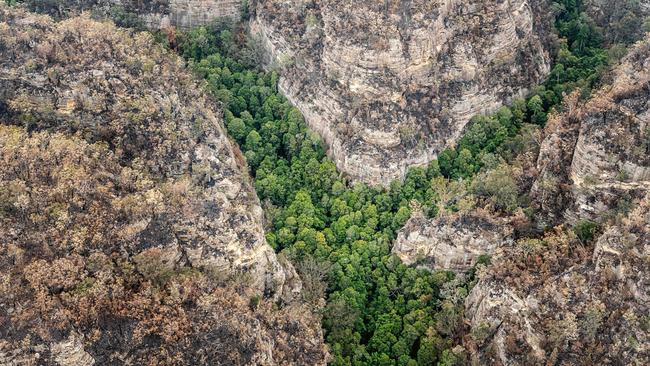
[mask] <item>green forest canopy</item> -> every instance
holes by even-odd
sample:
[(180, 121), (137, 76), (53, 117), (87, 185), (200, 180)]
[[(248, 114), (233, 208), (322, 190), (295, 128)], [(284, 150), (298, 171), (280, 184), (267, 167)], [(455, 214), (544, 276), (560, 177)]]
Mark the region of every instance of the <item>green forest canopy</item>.
[[(273, 224), (267, 233), (268, 244), (295, 262), (305, 284), (304, 299), (315, 301), (324, 296), (323, 325), (333, 356), (332, 365), (452, 365), (461, 362), (464, 356), (455, 349), (463, 330), (462, 319), (463, 300), (471, 285), (471, 275), (464, 283), (448, 272), (433, 272), (407, 267), (391, 254), (391, 243), (410, 216), (415, 201), (432, 218), (441, 210), (459, 211), (458, 200), (440, 201), (451, 192), (467, 192), (493, 199), (498, 209), (511, 212), (522, 205), (516, 189), (507, 191), (472, 184), (472, 177), (510, 161), (525, 149), (529, 130), (543, 126), (550, 110), (559, 106), (565, 93), (579, 88), (585, 97), (598, 83), (611, 58), (604, 46), (602, 32), (584, 12), (580, 0), (555, 1), (556, 27), (562, 40), (548, 81), (535, 89), (527, 99), (516, 100), (493, 115), (474, 117), (456, 148), (446, 150), (426, 167), (411, 168), (404, 182), (394, 182), (387, 191), (362, 184), (349, 185), (326, 154), (322, 141), (309, 131), (301, 114), (277, 91), (278, 73), (261, 71), (253, 41), (237, 42), (234, 37), (243, 27), (223, 21), (179, 35), (179, 52), (190, 61), (196, 73), (206, 80), (208, 89), (224, 105), (226, 128), (242, 149), (249, 165), (256, 189)], [(503, 180), (496, 179), (494, 184), (503, 184)]]

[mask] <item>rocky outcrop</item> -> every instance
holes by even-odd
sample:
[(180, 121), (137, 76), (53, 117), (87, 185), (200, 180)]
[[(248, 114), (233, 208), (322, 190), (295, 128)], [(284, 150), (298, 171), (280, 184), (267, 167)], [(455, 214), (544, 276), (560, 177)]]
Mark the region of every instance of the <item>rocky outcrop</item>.
[(51, 351), (54, 357), (54, 359), (60, 366), (90, 366), (95, 364), (95, 361), (90, 354), (85, 351), (82, 343), (78, 335), (74, 333), (71, 333), (68, 339), (55, 344), (51, 347)]
[(566, 208), (572, 204), (571, 181), (569, 171), (579, 134), (580, 118), (578, 113), (579, 107), (578, 94), (574, 93), (565, 100), (564, 104), (566, 111), (561, 115), (556, 114), (551, 115), (543, 131), (543, 136), (536, 166), (537, 173), (531, 191), (531, 196), (538, 210), (542, 214), (538, 216), (539, 225), (543, 227), (550, 227), (563, 221)]
[(650, 127), (650, 39), (636, 47), (613, 72), (612, 83), (601, 90), (584, 105), (580, 105), (573, 97), (566, 105), (566, 111), (561, 115), (552, 117), (546, 129), (548, 135), (543, 142), (538, 162), (539, 178), (533, 189), (533, 195), (539, 203), (543, 211), (550, 212), (557, 219), (564, 215), (571, 222), (588, 219), (598, 221), (613, 215), (627, 203), (642, 196), (650, 187), (650, 146), (649, 142)]
[(130, 34), (82, 17), (56, 24), (46, 18), (28, 17), (22, 12), (3, 11), (0, 56), (0, 98), (12, 120), (22, 120), (29, 130), (58, 131), (80, 135), (90, 142), (102, 141), (108, 144), (122, 165), (146, 171), (147, 179), (173, 185), (183, 184), (188, 192), (196, 193), (196, 207), (177, 218), (169, 218), (163, 212), (133, 226), (134, 236), (143, 248), (156, 244), (182, 248), (182, 258), (195, 267), (211, 267), (221, 271), (242, 269), (252, 274), (255, 287), (268, 290), (283, 283), (283, 272), (271, 248), (266, 245), (262, 224), (262, 209), (250, 184), (241, 154), (229, 139), (222, 126), (220, 112), (209, 106), (211, 102), (184, 67), (181, 60), (165, 52), (146, 33)]
[(481, 255), (490, 255), (498, 248), (512, 242), (513, 231), (507, 220), (500, 220), (491, 216), (493, 214), (477, 212), (463, 215), (443, 216), (433, 219), (428, 219), (421, 214), (415, 213), (400, 231), (392, 250), (406, 265), (417, 265), (433, 270), (450, 270), (460, 272), (466, 271), (473, 267)]
[(352, 2), (333, 0), (322, 1), (260, 0), (254, 9), (253, 33), (258, 34), (270, 52), (273, 62), (281, 71), (280, 89), (303, 112), (309, 125), (323, 137), (338, 167), (353, 178), (373, 184), (387, 184), (404, 176), (408, 166), (425, 164), (458, 139), (472, 115), (493, 111), (510, 98), (525, 94), (526, 89), (543, 79), (549, 70), (549, 59), (544, 44), (548, 31), (547, 9), (544, 2), (535, 0), (499, 1), (376, 1)]
[(639, 45), (616, 69), (613, 75), (613, 84), (598, 93), (583, 109), (580, 118), (581, 124), (570, 170), (570, 177), (573, 182), (572, 192), (577, 202), (568, 214), (575, 218), (587, 218), (595, 220), (612, 209), (616, 209), (621, 199), (635, 199), (650, 189), (650, 38), (644, 43)]
[(208, 24), (219, 18), (225, 17), (239, 20), (244, 4), (243, 0), (99, 0), (52, 0), (48, 1), (36, 0), (24, 0), (32, 11), (41, 12), (60, 17), (72, 15), (81, 11), (89, 10), (99, 14), (111, 17), (118, 22), (123, 21), (129, 21), (128, 17), (139, 18), (148, 29), (162, 29), (172, 26), (187, 29)]
[(241, 16), (242, 8), (244, 5), (244, 0), (169, 0), (169, 11), (161, 14), (157, 13), (149, 14), (145, 15), (144, 18), (149, 27), (154, 29), (165, 28), (168, 24), (174, 26), (185, 29), (208, 24), (219, 18), (227, 17), (237, 20)]
[(289, 261), (279, 259), (265, 241), (260, 204), (250, 185), (243, 157), (226, 135), (216, 103), (204, 94), (180, 59), (156, 44), (150, 34), (131, 32), (82, 17), (56, 23), (46, 16), (35, 15), (0, 4), (0, 238), (0, 364), (86, 365), (95, 364), (208, 364), (218, 359), (225, 364), (324, 364), (328, 357), (318, 319), (301, 304), (289, 304), (301, 283)]
[(649, 364), (650, 352), (648, 333), (650, 304), (647, 290), (650, 285), (650, 244), (647, 239), (650, 234), (650, 196), (646, 196), (635, 210), (619, 224), (611, 227), (598, 239), (593, 250), (571, 248), (577, 242), (571, 234), (560, 231), (549, 235), (542, 240), (527, 240), (519, 242), (516, 248), (493, 258), (493, 266), (484, 272), (466, 301), (466, 315), (471, 325), (471, 336), (466, 341), (466, 345), (473, 353), (474, 361), (480, 364), (520, 365), (539, 364), (567, 364), (582, 365), (605, 364)]
[[(103, 143), (90, 144), (58, 133), (34, 132), (29, 136), (21, 128), (0, 125), (0, 233), (5, 240), (0, 247), (0, 365), (56, 365), (154, 364), (194, 365), (209, 364), (216, 359), (225, 364), (258, 365), (285, 364), (322, 364), (328, 359), (319, 322), (308, 308), (296, 303), (277, 309), (278, 303), (255, 294), (255, 272), (242, 271), (230, 273), (214, 268), (191, 267), (184, 256), (182, 244), (166, 237), (169, 230), (160, 219), (173, 220), (197, 208), (194, 195), (182, 185), (138, 188), (141, 171), (122, 166)], [(294, 271), (286, 271), (287, 281), (299, 281)]]
[[(650, 39), (636, 46), (612, 73), (611, 84), (603, 88), (584, 104), (575, 95), (568, 98), (560, 115), (553, 116), (546, 127), (546, 138), (542, 145), (538, 163), (539, 175), (531, 194), (548, 226), (562, 224), (539, 239), (521, 239), (513, 246), (494, 255), (491, 266), (483, 271), (466, 301), (466, 315), (472, 330), (465, 343), (477, 364), (525, 365), (534, 364), (649, 364), (650, 350), (648, 346), (650, 269), (650, 182), (649, 178), (650, 94)], [(578, 236), (569, 227), (581, 220), (599, 221), (602, 232), (593, 242)]]

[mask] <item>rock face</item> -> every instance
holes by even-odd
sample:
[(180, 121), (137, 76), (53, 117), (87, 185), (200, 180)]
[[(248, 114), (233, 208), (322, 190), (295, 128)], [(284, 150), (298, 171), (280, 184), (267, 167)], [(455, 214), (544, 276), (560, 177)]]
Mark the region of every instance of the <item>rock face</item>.
[(583, 106), (574, 101), (569, 101), (567, 110), (564, 114), (553, 117), (546, 128), (547, 136), (542, 146), (538, 164), (540, 176), (533, 189), (533, 194), (546, 212), (555, 212), (554, 217), (563, 216), (573, 222), (585, 219), (600, 221), (619, 209), (624, 209), (623, 204), (640, 197), (650, 188), (650, 91), (650, 39), (637, 46), (615, 71), (612, 76), (613, 83), (600, 91)]
[(578, 113), (578, 95), (574, 94), (565, 100), (564, 104), (568, 109), (563, 115), (552, 115), (545, 126), (539, 154), (537, 160), (537, 174), (531, 190), (531, 195), (534, 199), (534, 203), (542, 214), (538, 220), (541, 226), (552, 226), (563, 221), (566, 208), (570, 206), (573, 198), (571, 192), (571, 181), (569, 171), (573, 157), (579, 132), (580, 123)]
[(567, 100), (564, 114), (553, 116), (546, 127), (547, 137), (542, 145), (538, 164), (539, 174), (531, 195), (550, 225), (588, 220), (599, 221), (603, 233), (592, 243), (582, 243), (568, 226), (560, 225), (540, 239), (521, 239), (513, 246), (494, 255), (491, 267), (484, 270), (466, 302), (466, 314), (472, 330), (465, 343), (478, 364), (526, 365), (533, 364), (650, 364), (649, 332), (650, 244), (650, 186), (649, 182), (650, 122), (650, 38), (636, 46), (613, 72), (611, 85), (604, 87), (583, 105), (574, 95)]
[(408, 166), (425, 164), (458, 139), (465, 125), (473, 115), (493, 111), (510, 98), (524, 94), (526, 89), (543, 79), (549, 70), (549, 58), (544, 49), (544, 41), (548, 32), (547, 10), (543, 1), (534, 0), (498, 1), (378, 1), (350, 2), (346, 1), (260, 0), (254, 9), (253, 32), (260, 36), (282, 74), (280, 86), (285, 95), (303, 112), (310, 126), (324, 138), (338, 167), (352, 177), (373, 184), (387, 184), (404, 176)]
[(489, 214), (483, 215), (473, 213), (466, 215), (444, 216), (434, 219), (428, 219), (420, 214), (414, 214), (400, 231), (392, 250), (407, 265), (419, 265), (434, 270), (449, 270), (463, 272), (473, 267), (481, 255), (490, 255), (499, 247), (512, 242), (512, 229), (506, 221), (493, 218)]
[(466, 315), (471, 324), (472, 336), (467, 345), (478, 364), (522, 365), (539, 364), (567, 364), (582, 365), (605, 364), (648, 364), (650, 360), (648, 329), (650, 320), (647, 315), (650, 310), (648, 289), (650, 285), (650, 243), (647, 239), (650, 234), (650, 196), (646, 196), (632, 213), (618, 225), (610, 227), (597, 241), (591, 253), (585, 249), (576, 250), (570, 246), (579, 245), (570, 233), (557, 232), (541, 240), (529, 240), (517, 243), (517, 249), (493, 258), (493, 266), (483, 274), (466, 301)]
[(207, 24), (221, 17), (226, 17), (238, 19), (241, 15), (244, 0), (94, 0), (90, 1), (78, 0), (60, 0), (56, 1), (28, 0), (26, 2), (31, 10), (46, 13), (57, 16), (68, 15), (69, 12), (77, 12), (85, 10), (92, 10), (101, 14), (122, 16), (138, 16), (149, 29), (161, 29), (173, 26), (186, 29)]
[(71, 333), (68, 339), (52, 346), (51, 350), (57, 363), (62, 366), (90, 366), (95, 364), (95, 361), (90, 354), (85, 351), (83, 347), (83, 344), (80, 340), (78, 335)]
[(264, 239), (261, 207), (249, 183), (242, 155), (224, 133), (220, 113), (186, 70), (182, 61), (156, 44), (150, 34), (130, 32), (83, 17), (56, 23), (49, 18), (1, 5), (0, 10), (0, 238), (0, 364), (90, 365), (95, 364), (207, 364), (217, 359), (226, 364), (323, 364), (327, 357), (318, 320), (298, 303), (276, 311), (276, 302), (289, 303), (301, 284), (289, 261), (278, 259)]
[(84, 18), (54, 24), (44, 18), (32, 17), (21, 19), (17, 13), (5, 11), (2, 18), (5, 25), (0, 35), (5, 46), (0, 49), (0, 99), (12, 120), (23, 120), (28, 129), (75, 133), (90, 142), (103, 141), (109, 145), (120, 164), (146, 172), (147, 180), (186, 185), (184, 189), (196, 194), (196, 207), (176, 218), (171, 218), (163, 212), (133, 226), (134, 238), (147, 248), (153, 242), (183, 248), (179, 256), (195, 267), (211, 267), (220, 271), (242, 269), (252, 274), (256, 288), (270, 290), (274, 283), (282, 284), (282, 270), (271, 248), (266, 245), (262, 224), (262, 210), (248, 179), (243, 158), (226, 134), (221, 124), (220, 112), (209, 107), (210, 101), (185, 70), (181, 60), (164, 52), (144, 33), (130, 35), (111, 26), (103, 26)]

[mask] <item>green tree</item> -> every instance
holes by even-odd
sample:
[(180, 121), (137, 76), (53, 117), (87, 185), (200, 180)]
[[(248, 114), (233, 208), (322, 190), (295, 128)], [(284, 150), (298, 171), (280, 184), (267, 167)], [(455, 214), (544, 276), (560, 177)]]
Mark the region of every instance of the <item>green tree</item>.
[(441, 351), (437, 349), (436, 345), (436, 341), (431, 335), (421, 340), (421, 344), (419, 349), (417, 353), (417, 359), (418, 365), (423, 366), (434, 365), (437, 361)]
[(229, 133), (240, 143), (242, 143), (247, 135), (246, 125), (242, 119), (238, 118), (232, 118), (227, 124), (227, 128)]
[(472, 187), (475, 194), (488, 198), (497, 209), (503, 210), (509, 212), (513, 212), (518, 206), (518, 199), (519, 193), (517, 183), (513, 177), (514, 173), (509, 165), (505, 164), (501, 164), (496, 168), (481, 174), (475, 179)]
[(530, 99), (527, 104), (527, 108), (529, 112), (530, 116), (531, 122), (540, 125), (544, 125), (547, 119), (547, 116), (544, 109), (544, 103), (539, 95), (536, 95)]
[(586, 243), (591, 242), (595, 238), (597, 233), (599, 229), (599, 225), (593, 221), (587, 220), (580, 221), (575, 227), (574, 231), (582, 243)]
[(465, 178), (469, 177), (474, 174), (475, 168), (474, 159), (471, 151), (465, 148), (461, 150), (458, 154), (454, 163), (454, 169), (452, 175), (453, 178)]

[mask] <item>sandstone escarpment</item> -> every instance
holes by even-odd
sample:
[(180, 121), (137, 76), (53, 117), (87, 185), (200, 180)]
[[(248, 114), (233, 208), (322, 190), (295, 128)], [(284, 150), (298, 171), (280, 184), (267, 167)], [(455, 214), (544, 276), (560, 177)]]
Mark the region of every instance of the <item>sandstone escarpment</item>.
[(257, 2), (252, 28), (262, 39), (282, 75), (280, 86), (285, 95), (303, 112), (310, 126), (324, 138), (338, 167), (353, 178), (374, 184), (385, 184), (403, 177), (408, 166), (428, 163), (439, 152), (457, 140), (472, 115), (493, 111), (510, 98), (523, 95), (527, 89), (541, 80), (549, 72), (549, 58), (544, 49), (544, 40), (548, 33), (543, 2), (522, 0), (514, 1), (368, 1), (362, 2), (265, 0)]
[(572, 161), (579, 132), (580, 121), (578, 113), (579, 107), (578, 94), (574, 93), (563, 102), (566, 110), (562, 115), (551, 115), (543, 131), (543, 136), (537, 161), (537, 174), (531, 190), (531, 196), (541, 214), (539, 219), (541, 226), (552, 226), (563, 221), (566, 208), (571, 205), (573, 199), (570, 188), (572, 183), (568, 171)]
[(569, 214), (579, 218), (597, 219), (609, 210), (617, 207), (621, 199), (635, 199), (650, 189), (650, 39), (636, 48), (622, 63), (613, 74), (613, 84), (600, 92), (586, 104), (580, 117), (581, 123), (570, 171), (570, 177), (574, 184), (572, 190), (577, 202)]
[(462, 272), (466, 271), (474, 266), (481, 255), (490, 255), (498, 248), (511, 242), (512, 229), (506, 220), (501, 220), (491, 217), (489, 213), (472, 213), (464, 215), (443, 216), (435, 219), (428, 219), (421, 214), (414, 214), (399, 233), (392, 250), (406, 265), (418, 265), (433, 270), (450, 270)]
[(547, 136), (542, 146), (538, 164), (540, 176), (533, 190), (533, 195), (544, 212), (551, 212), (556, 219), (563, 215), (573, 222), (584, 219), (602, 220), (622, 209), (632, 200), (640, 198), (650, 187), (650, 145), (648, 141), (650, 134), (650, 51), (650, 40), (638, 45), (613, 72), (612, 83), (596, 93), (584, 106), (574, 100), (567, 102), (564, 114), (553, 117), (546, 128)]
[(28, 17), (23, 13), (3, 10), (1, 36), (4, 47), (0, 48), (0, 99), (10, 119), (22, 121), (28, 130), (43, 130), (77, 134), (90, 142), (106, 142), (122, 165), (147, 172), (146, 178), (156, 184), (187, 184), (186, 190), (197, 193), (197, 205), (190, 213), (168, 220), (163, 213), (133, 230), (155, 235), (158, 242), (181, 244), (186, 261), (193, 266), (208, 266), (223, 270), (241, 268), (253, 273), (256, 287), (271, 289), (273, 283), (282, 283), (280, 267), (271, 248), (266, 245), (262, 225), (262, 210), (248, 179), (243, 161), (222, 127), (220, 112), (209, 106), (211, 102), (185, 70), (181, 60), (162, 51), (146, 33), (130, 34), (85, 18), (78, 18), (56, 24), (43, 17)]
[[(566, 101), (563, 113), (550, 118), (538, 162), (539, 175), (531, 194), (548, 226), (566, 222), (539, 239), (523, 239), (507, 250), (500, 251), (492, 258), (492, 266), (484, 270), (466, 302), (466, 314), (471, 326), (471, 334), (465, 341), (477, 363), (512, 365), (545, 364), (649, 364), (650, 350), (648, 346), (650, 269), (650, 188), (648, 176), (650, 86), (649, 82), (650, 42), (646, 41), (636, 46), (613, 72), (610, 85), (604, 87), (585, 103), (581, 103), (575, 94)], [(602, 234), (592, 242), (568, 228), (582, 219), (600, 222)]]
[(646, 196), (630, 214), (618, 224), (607, 229), (592, 248), (581, 248), (573, 234), (560, 230), (540, 240), (524, 240), (517, 243), (516, 249), (494, 256), (492, 266), (483, 273), (466, 301), (466, 315), (471, 325), (471, 336), (465, 341), (477, 364), (527, 365), (534, 364), (565, 364), (582, 365), (605, 364), (648, 364), (650, 357), (648, 330), (650, 326), (648, 289), (650, 285), (650, 243), (647, 239), (650, 234), (650, 197)]
[(56, 23), (46, 16), (38, 16), (0, 5), (0, 237), (0, 364), (88, 365), (93, 364), (207, 364), (217, 359), (229, 364), (321, 364), (327, 359), (318, 320), (299, 304), (277, 311), (275, 300), (289, 302), (301, 285), (289, 261), (279, 260), (264, 239), (260, 204), (251, 188), (241, 154), (224, 133), (220, 113), (185, 68), (182, 61), (156, 45), (150, 34), (128, 32), (84, 17)]
[(226, 17), (238, 20), (241, 15), (244, 4), (243, 0), (93, 0), (89, 1), (81, 0), (52, 0), (48, 1), (36, 0), (25, 0), (31, 11), (41, 12), (60, 17), (86, 10), (92, 11), (98, 14), (112, 17), (117, 21), (132, 21), (128, 18), (138, 18), (148, 29), (162, 29), (172, 26), (187, 29), (208, 24), (218, 18)]
[(73, 366), (134, 363), (139, 364), (160, 363), (179, 365), (211, 364), (216, 358), (225, 364), (258, 365), (285, 364), (322, 364), (327, 356), (318, 320), (305, 308), (297, 303), (277, 311), (277, 303), (255, 297), (249, 272), (231, 274), (215, 268), (199, 268), (190, 266), (181, 240), (175, 239), (165, 225), (185, 215), (190, 216), (204, 197), (191, 189), (188, 182), (169, 182), (158, 186), (146, 181), (141, 170), (123, 166), (103, 142), (93, 144), (58, 133), (39, 132), (28, 135), (22, 128), (0, 125), (0, 233), (4, 239), (0, 253), (0, 365), (32, 364)]

